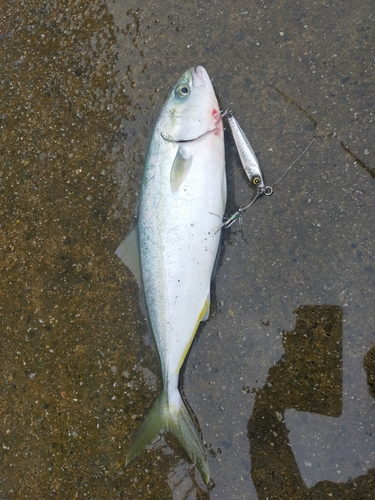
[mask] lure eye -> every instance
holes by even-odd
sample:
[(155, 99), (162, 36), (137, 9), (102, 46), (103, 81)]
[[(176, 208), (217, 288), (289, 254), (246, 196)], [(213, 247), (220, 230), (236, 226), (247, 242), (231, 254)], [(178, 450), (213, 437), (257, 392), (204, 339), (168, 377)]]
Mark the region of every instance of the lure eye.
[(256, 176), (257, 177), (254, 177), (252, 182), (253, 182), (254, 185), (258, 185), (259, 184), (261, 180), (260, 177)]
[(176, 90), (176, 94), (180, 97), (187, 97), (190, 93), (190, 89), (188, 86), (184, 85), (180, 85)]

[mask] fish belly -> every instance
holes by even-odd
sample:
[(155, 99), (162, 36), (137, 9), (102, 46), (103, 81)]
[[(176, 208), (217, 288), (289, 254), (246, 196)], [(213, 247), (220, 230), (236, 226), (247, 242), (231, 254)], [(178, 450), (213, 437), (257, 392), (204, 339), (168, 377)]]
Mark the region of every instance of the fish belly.
[(176, 192), (171, 191), (170, 171), (178, 146), (171, 144), (162, 144), (157, 147), (158, 161), (150, 155), (151, 168), (147, 170), (147, 181), (143, 186), (139, 216), (139, 231), (142, 273), (146, 302), (153, 332), (161, 359), (164, 381), (176, 375), (181, 367), (200, 321), (208, 316), (211, 277), (220, 239), (220, 232), (217, 232), (225, 206), (225, 182), (223, 140), (213, 134), (208, 134), (207, 138), (191, 146), (192, 164), (189, 174)]

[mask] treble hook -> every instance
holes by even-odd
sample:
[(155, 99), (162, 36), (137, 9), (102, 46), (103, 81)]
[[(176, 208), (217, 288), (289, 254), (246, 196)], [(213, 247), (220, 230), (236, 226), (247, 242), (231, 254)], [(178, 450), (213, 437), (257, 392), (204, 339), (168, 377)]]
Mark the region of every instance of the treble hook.
[(261, 197), (265, 195), (266, 196), (270, 196), (273, 192), (272, 186), (265, 186), (267, 187), (258, 188), (255, 196), (251, 202), (247, 205), (243, 207), (239, 207), (235, 213), (224, 222), (220, 228), (224, 228), (226, 229), (232, 226), (238, 218), (241, 226), (242, 224), (242, 214)]

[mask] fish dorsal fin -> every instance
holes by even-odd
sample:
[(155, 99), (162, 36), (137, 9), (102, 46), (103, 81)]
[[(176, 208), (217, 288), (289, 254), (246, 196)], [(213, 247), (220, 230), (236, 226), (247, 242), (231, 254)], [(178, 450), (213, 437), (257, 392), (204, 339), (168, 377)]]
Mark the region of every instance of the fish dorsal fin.
[(140, 255), (139, 242), (138, 227), (137, 224), (134, 228), (122, 242), (117, 249), (115, 253), (120, 259), (131, 271), (136, 279), (140, 289), (143, 289), (142, 282), (141, 272)]
[(171, 187), (172, 193), (176, 192), (180, 187), (184, 180), (188, 174), (192, 164), (193, 156), (188, 153), (185, 148), (179, 147), (171, 169), (170, 177)]

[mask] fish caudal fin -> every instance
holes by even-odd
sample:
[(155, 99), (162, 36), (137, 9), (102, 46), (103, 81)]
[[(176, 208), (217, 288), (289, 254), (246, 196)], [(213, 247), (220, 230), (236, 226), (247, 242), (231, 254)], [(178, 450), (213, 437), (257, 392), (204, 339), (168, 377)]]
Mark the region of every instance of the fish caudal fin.
[(125, 466), (127, 466), (133, 459), (137, 455), (145, 449), (157, 435), (163, 431), (165, 423), (163, 415), (163, 409), (162, 394), (156, 402), (145, 419), (140, 428), (135, 435), (128, 450), (126, 455)]
[(203, 445), (198, 431), (185, 405), (177, 388), (174, 397), (173, 405), (169, 405), (166, 394), (164, 390), (145, 419), (142, 425), (136, 434), (127, 453), (126, 458), (125, 466), (127, 466), (135, 456), (145, 449), (158, 434), (168, 431), (172, 433), (179, 441), (200, 473), (205, 483), (208, 484), (210, 477), (208, 466)]
[(170, 412), (168, 422), (168, 426), (167, 430), (176, 436), (182, 446), (188, 454), (191, 460), (197, 468), (206, 484), (209, 484), (210, 476), (208, 466), (202, 441), (198, 431), (178, 391), (180, 402), (178, 408), (174, 407)]

